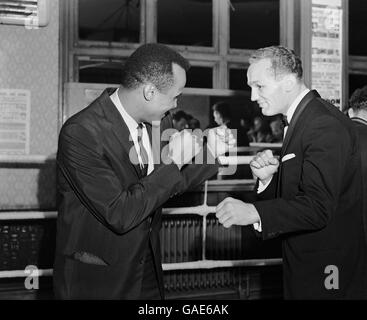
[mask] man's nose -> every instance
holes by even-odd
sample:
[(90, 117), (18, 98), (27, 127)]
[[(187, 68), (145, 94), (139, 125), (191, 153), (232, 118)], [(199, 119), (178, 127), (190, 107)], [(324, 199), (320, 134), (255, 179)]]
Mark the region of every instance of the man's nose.
[(258, 99), (258, 94), (256, 89), (251, 89), (251, 101), (257, 101)]

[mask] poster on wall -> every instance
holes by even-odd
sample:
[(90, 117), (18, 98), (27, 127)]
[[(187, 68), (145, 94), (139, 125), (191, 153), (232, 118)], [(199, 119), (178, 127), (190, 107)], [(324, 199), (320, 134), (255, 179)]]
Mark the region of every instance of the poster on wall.
[(25, 155), (29, 154), (30, 144), (30, 107), (31, 99), (29, 90), (7, 89), (0, 89), (0, 155)]
[(330, 102), (339, 108), (342, 106), (342, 40), (342, 21), (343, 13), (341, 0), (312, 0), (312, 87), (318, 91), (322, 98)]

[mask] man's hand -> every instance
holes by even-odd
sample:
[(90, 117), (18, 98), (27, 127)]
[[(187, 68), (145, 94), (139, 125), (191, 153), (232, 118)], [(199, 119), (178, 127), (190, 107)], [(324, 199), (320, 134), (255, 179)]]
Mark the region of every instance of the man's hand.
[(170, 157), (175, 164), (181, 169), (184, 165), (190, 162), (192, 158), (196, 156), (201, 150), (201, 146), (198, 141), (198, 138), (190, 133), (190, 132), (186, 130), (181, 131), (176, 133), (171, 137), (169, 144), (169, 149)]
[(279, 165), (279, 161), (278, 160), (273, 154), (271, 150), (266, 150), (262, 152), (260, 152), (251, 160), (250, 165), (252, 172), (264, 185), (271, 179), (274, 174), (278, 169)]
[(239, 200), (229, 197), (228, 197), (216, 206), (216, 216), (221, 224), (227, 229), (233, 225), (240, 225), (244, 226), (260, 222), (260, 218), (258, 212), (253, 204), (243, 202)]
[(208, 135), (207, 145), (209, 150), (215, 158), (219, 157), (219, 156), (223, 155), (235, 146), (236, 140), (233, 135), (230, 129), (222, 126), (220, 127), (214, 128), (209, 130)]

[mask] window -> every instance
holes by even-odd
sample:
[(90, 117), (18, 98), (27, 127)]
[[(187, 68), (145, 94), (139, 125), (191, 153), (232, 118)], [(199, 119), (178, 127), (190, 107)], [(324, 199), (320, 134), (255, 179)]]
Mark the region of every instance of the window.
[(367, 43), (365, 40), (367, 33), (367, 25), (364, 18), (367, 16), (367, 1), (359, 0), (348, 1), (349, 11), (349, 55), (349, 96), (358, 88), (367, 85)]
[(231, 0), (230, 11), (230, 48), (249, 49), (255, 49), (271, 45), (279, 45), (279, 0), (267, 0), (263, 1), (253, 0)]
[(229, 88), (232, 90), (245, 90), (250, 92), (251, 88), (247, 85), (247, 68), (243, 67), (244, 68), (230, 68), (229, 79)]
[(139, 28), (140, 24), (140, 0), (79, 0), (79, 39), (84, 40), (98, 41), (115, 42), (139, 42), (139, 36), (140, 32)]
[(171, 46), (188, 59), (193, 66), (187, 76), (187, 87), (198, 88), (232, 89), (243, 91), (247, 90), (243, 71), (246, 69), (250, 50), (272, 44), (279, 44), (280, 34), (280, 22), (279, 18), (281, 6), (287, 6), (288, 1), (271, 0), (110, 0), (65, 0), (60, 3), (65, 7), (64, 23), (68, 30), (63, 41), (68, 46), (65, 52), (66, 69), (65, 82), (76, 82), (118, 83), (121, 71), (116, 60), (124, 61), (140, 44), (156, 42)]
[(367, 26), (366, 22), (367, 12), (367, 2), (364, 0), (353, 0), (349, 2), (349, 53), (352, 55), (367, 55), (367, 42), (365, 41), (367, 33)]
[(96, 58), (92, 59), (88, 57), (79, 57), (79, 82), (88, 83), (97, 83), (120, 84), (121, 82), (123, 62), (122, 60), (107, 58)]
[(212, 0), (173, 0), (158, 0), (158, 42), (167, 44), (197, 46), (213, 46), (212, 23), (213, 10), (212, 7)]
[(192, 66), (189, 70), (187, 74), (187, 80), (186, 87), (201, 88), (213, 88), (213, 75), (212, 68), (206, 67), (202, 67)]
[(361, 75), (363, 74), (350, 74), (349, 77), (349, 98), (355, 90), (364, 86), (367, 85), (367, 74)]

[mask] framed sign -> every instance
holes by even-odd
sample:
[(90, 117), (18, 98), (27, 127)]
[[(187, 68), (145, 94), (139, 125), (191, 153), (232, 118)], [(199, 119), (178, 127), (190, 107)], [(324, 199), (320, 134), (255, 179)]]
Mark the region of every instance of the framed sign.
[(343, 105), (343, 57), (345, 54), (343, 48), (343, 15), (342, 0), (312, 0), (312, 24), (311, 47), (311, 66), (312, 64), (311, 79), (312, 87), (318, 91), (321, 97), (330, 102), (340, 109)]

